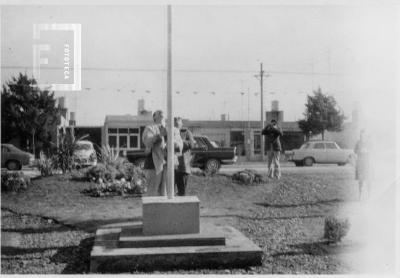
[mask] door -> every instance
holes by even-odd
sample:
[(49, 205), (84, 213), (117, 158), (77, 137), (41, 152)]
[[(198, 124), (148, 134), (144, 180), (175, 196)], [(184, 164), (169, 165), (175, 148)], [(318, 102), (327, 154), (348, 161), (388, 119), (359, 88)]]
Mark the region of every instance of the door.
[(343, 162), (342, 153), (340, 149), (338, 147), (334, 142), (327, 142), (326, 144), (325, 142), (326, 150), (326, 163), (339, 163)]
[(316, 161), (316, 163), (325, 163), (326, 161), (326, 155), (325, 148), (325, 144), (321, 142), (318, 142), (314, 144), (314, 147), (312, 151), (314, 157)]
[(10, 151), (7, 147), (3, 146), (1, 146), (1, 167), (5, 167), (5, 164), (8, 159), (9, 159), (9, 155)]

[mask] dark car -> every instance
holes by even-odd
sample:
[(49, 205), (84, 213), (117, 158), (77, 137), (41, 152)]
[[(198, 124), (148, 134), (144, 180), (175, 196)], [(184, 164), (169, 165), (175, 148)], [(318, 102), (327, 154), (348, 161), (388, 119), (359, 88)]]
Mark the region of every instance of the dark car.
[(9, 170), (19, 170), (21, 169), (23, 165), (33, 165), (34, 161), (34, 157), (33, 154), (23, 151), (11, 144), (1, 144), (1, 168), (5, 167)]
[[(203, 170), (211, 172), (218, 171), (222, 163), (223, 164), (234, 164), (237, 159), (236, 151), (236, 147), (220, 147), (214, 142), (209, 140), (209, 138), (205, 136), (194, 136), (195, 141), (195, 145), (192, 151), (192, 159), (191, 163), (192, 167), (197, 167)], [(134, 151), (127, 151), (127, 159), (131, 162), (137, 165), (142, 168), (144, 167), (144, 162), (146, 154), (145, 155), (144, 150), (138, 150)]]

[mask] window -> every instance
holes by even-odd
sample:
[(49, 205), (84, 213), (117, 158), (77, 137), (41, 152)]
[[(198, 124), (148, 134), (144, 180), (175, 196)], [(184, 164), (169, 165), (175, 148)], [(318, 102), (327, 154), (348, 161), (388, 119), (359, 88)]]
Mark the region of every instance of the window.
[(203, 148), (207, 147), (205, 143), (204, 143), (202, 139), (198, 138), (195, 138), (195, 148)]
[(324, 143), (315, 143), (314, 145), (314, 149), (325, 149)]
[(9, 152), (9, 149), (5, 147), (2, 147), (1, 151), (2, 149), (2, 152), (6, 153)]
[(136, 135), (130, 135), (130, 148), (139, 148), (138, 136)]
[(261, 135), (259, 131), (254, 131), (254, 154), (261, 154)]
[(325, 144), (327, 149), (338, 149), (338, 148), (335, 143), (331, 142), (332, 143), (327, 143)]
[(132, 133), (135, 134), (139, 134), (139, 129), (137, 128), (129, 128), (129, 133), (132, 134)]
[(78, 143), (76, 146), (76, 150), (89, 150), (93, 149), (92, 144), (88, 143)]
[(218, 148), (220, 146), (214, 141), (210, 141), (210, 143), (214, 148)]
[(304, 144), (299, 148), (302, 149), (308, 149), (310, 147), (310, 143), (306, 143)]
[(117, 136), (115, 135), (110, 135), (109, 138), (108, 142), (110, 147), (112, 148), (116, 148), (117, 146)]
[(129, 149), (130, 148), (135, 149), (139, 149), (140, 145), (139, 128), (136, 128), (132, 127), (130, 128), (108, 128), (109, 140), (108, 140), (110, 147), (117, 148)]
[(122, 148), (126, 148), (128, 147), (127, 143), (128, 145), (127, 139), (128, 141), (128, 136), (119, 136), (119, 147)]
[(244, 132), (242, 131), (231, 131), (230, 134), (230, 140), (231, 142), (240, 143), (244, 143)]
[(128, 128), (119, 128), (118, 131), (118, 133), (121, 133), (119, 134), (124, 133), (128, 133)]

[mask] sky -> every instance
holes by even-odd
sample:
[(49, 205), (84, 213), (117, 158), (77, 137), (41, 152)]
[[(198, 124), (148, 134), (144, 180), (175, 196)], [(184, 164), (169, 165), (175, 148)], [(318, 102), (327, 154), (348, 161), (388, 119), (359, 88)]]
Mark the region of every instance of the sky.
[[(271, 100), (279, 100), (279, 109), (284, 111), (284, 121), (294, 121), (303, 117), (306, 96), (319, 87), (326, 93), (333, 95), (350, 121), (353, 108), (362, 110), (366, 118), (372, 118), (377, 114), (369, 112), (375, 109), (383, 109), (386, 115), (394, 115), (395, 65), (392, 58), (396, 55), (397, 21), (398, 12), (389, 5), (247, 5), (234, 5), (180, 6), (172, 7), (172, 26), (174, 115), (194, 120), (219, 120), (221, 114), (228, 114), (230, 120), (259, 120), (261, 108), (259, 80), (255, 77), (259, 72), (261, 62), (268, 77), (264, 78), (264, 108), (269, 111)], [(77, 125), (102, 125), (106, 114), (137, 114), (137, 100), (144, 97), (149, 110), (161, 109), (166, 110), (166, 75), (167, 47), (166, 6), (124, 6), (112, 5), (108, 6), (3, 6), (1, 10), (1, 72), (2, 84), (20, 72), (26, 72), (32, 76), (33, 23), (80, 23), (82, 27), (82, 91), (57, 91), (56, 96), (66, 96), (68, 108), (76, 113)], [(49, 55), (49, 60), (60, 58)], [(395, 117), (386, 116), (389, 121)]]

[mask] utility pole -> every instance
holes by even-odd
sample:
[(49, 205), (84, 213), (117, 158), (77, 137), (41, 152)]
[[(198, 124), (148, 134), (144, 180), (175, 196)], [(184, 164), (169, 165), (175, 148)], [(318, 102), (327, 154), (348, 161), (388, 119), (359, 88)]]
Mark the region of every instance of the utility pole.
[(261, 151), (261, 157), (263, 162), (265, 159), (265, 141), (263, 136), (261, 133), (265, 125), (264, 122), (264, 108), (263, 89), (263, 81), (264, 77), (268, 77), (269, 76), (268, 74), (264, 75), (263, 65), (264, 64), (260, 63), (260, 71), (259, 75), (256, 75), (255, 77), (260, 80), (260, 85), (261, 105), (261, 123), (260, 121), (261, 127), (260, 131)]
[(250, 161), (251, 143), (251, 133), (250, 116), (250, 90), (248, 87), (247, 92), (248, 97), (247, 118), (247, 140), (246, 145), (247, 143), (247, 149), (246, 154), (248, 161)]

